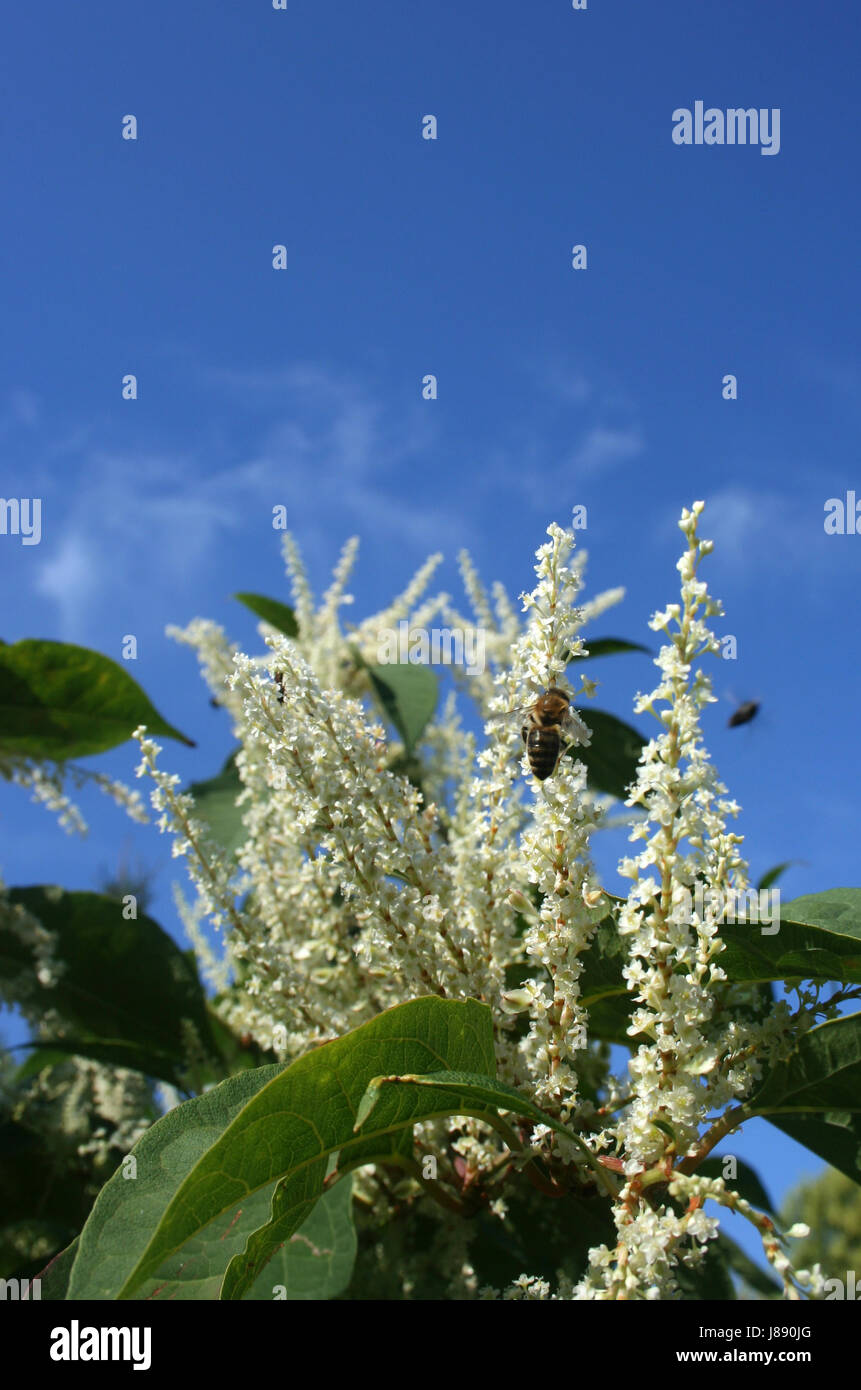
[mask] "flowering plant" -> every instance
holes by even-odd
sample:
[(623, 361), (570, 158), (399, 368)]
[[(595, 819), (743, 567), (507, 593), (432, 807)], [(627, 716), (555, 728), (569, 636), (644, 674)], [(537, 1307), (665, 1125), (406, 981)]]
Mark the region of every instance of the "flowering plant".
[[(722, 1208), (743, 1214), (759, 1231), (772, 1275), (762, 1277), (766, 1294), (796, 1299), (821, 1293), (821, 1272), (793, 1268), (788, 1246), (806, 1227), (779, 1230), (758, 1175), (716, 1146), (758, 1115), (772, 1121), (856, 1179), (861, 1015), (844, 1012), (860, 986), (861, 889), (819, 894), (769, 916), (748, 880), (736, 815), (704, 747), (699, 716), (714, 695), (699, 661), (720, 651), (709, 622), (723, 612), (699, 575), (712, 544), (699, 536), (700, 502), (682, 513), (681, 598), (654, 616), (659, 681), (634, 707), (656, 723), (650, 740), (589, 706), (595, 683), (580, 674), (597, 648), (584, 630), (622, 591), (583, 600), (584, 562), (572, 531), (550, 525), (520, 617), (498, 585), (489, 599), (465, 555), (461, 568), (487, 661), (453, 668), (457, 687), (437, 714), (435, 677), (423, 666), (379, 662), (382, 638), (403, 626), (410, 641), (436, 616), (467, 628), (448, 596), (424, 597), (439, 557), (433, 557), (388, 609), (353, 626), (340, 623), (356, 547), (351, 541), (318, 608), (293, 541), (285, 542), (295, 606), (243, 596), (262, 616), (263, 654), (238, 652), (214, 623), (198, 621), (173, 635), (196, 651), (213, 696), (229, 715), (238, 746), (219, 779), (186, 792), (161, 766), (151, 718), (135, 729), (159, 824), (188, 868), (195, 897), (177, 901), (211, 999), (186, 979), (170, 1042), (108, 1035), (89, 1020), (87, 1038), (70, 1041), (59, 1002), (49, 1032), (54, 1044), (161, 1079), (188, 1096), (145, 1129), (100, 1195), (77, 1241), (52, 1267), (60, 1298), (170, 1296), (192, 1281), (199, 1297), (317, 1297), (635, 1299), (730, 1297), (745, 1258), (718, 1227)], [(9, 893), (0, 929), (32, 949), (43, 989), (63, 989), (63, 932), (46, 901)], [(635, 853), (618, 865), (629, 892), (618, 898), (598, 879), (592, 849), (621, 793)], [(540, 729), (551, 775), (536, 777), (520, 730), (548, 689), (579, 710)], [(464, 695), (479, 713), (473, 730), (459, 709)]]

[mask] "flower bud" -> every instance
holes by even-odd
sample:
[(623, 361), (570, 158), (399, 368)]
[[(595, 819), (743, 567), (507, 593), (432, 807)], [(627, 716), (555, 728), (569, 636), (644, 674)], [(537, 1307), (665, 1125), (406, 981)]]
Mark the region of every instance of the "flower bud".
[(532, 999), (531, 991), (527, 988), (519, 988), (502, 993), (500, 1002), (503, 1012), (512, 1015), (522, 1012), (530, 1006)]

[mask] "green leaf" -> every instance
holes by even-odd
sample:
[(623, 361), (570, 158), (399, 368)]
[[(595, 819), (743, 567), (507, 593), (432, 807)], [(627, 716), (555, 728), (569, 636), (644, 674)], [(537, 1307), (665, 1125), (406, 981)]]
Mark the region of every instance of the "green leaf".
[[(771, 982), (799, 978), (861, 984), (861, 889), (842, 889), (798, 899), (781, 908), (778, 933), (762, 935), (761, 924), (744, 922), (720, 924), (719, 930), (726, 947), (718, 960), (731, 982), (767, 985)], [(627, 1033), (633, 1001), (621, 973), (627, 958), (625, 948), (618, 936), (614, 916), (609, 912), (601, 921), (584, 959), (580, 1000), (589, 1013), (590, 1036), (631, 1047), (633, 1041)], [(608, 894), (607, 898), (619, 908), (624, 900)], [(788, 909), (795, 915), (806, 920), (790, 921), (786, 914)], [(535, 967), (527, 967), (524, 975), (535, 974)]]
[(725, 1250), (716, 1239), (708, 1242), (702, 1262), (692, 1269), (680, 1264), (676, 1266), (674, 1273), (683, 1301), (735, 1301), (736, 1295)]
[[(631, 1047), (633, 1041), (627, 1032), (634, 1003), (633, 997), (627, 989), (621, 970), (627, 961), (626, 947), (618, 934), (615, 917), (608, 912), (600, 922), (587, 952), (583, 955), (584, 967), (580, 980), (582, 1005), (589, 1013), (588, 1029), (590, 1037)], [(612, 902), (620, 906), (623, 900), (607, 895)]]
[[(338, 1166), (341, 1171), (374, 1161), (378, 1162), (411, 1152), (411, 1137), (415, 1123), (453, 1115), (469, 1115), (493, 1120), (501, 1108), (546, 1125), (580, 1145), (585, 1158), (607, 1186), (613, 1180), (575, 1133), (555, 1120), (510, 1086), (494, 1080), (487, 1072), (473, 1073), (454, 1069), (433, 1073), (381, 1074), (370, 1079), (356, 1111), (353, 1132), (359, 1136), (358, 1149), (345, 1141), (340, 1148)], [(253, 1235), (243, 1257), (233, 1261), (226, 1276), (222, 1297), (241, 1297), (249, 1284), (248, 1268), (257, 1269), (259, 1261), (268, 1258), (276, 1240), (289, 1234), (296, 1213), (320, 1181), (319, 1172), (312, 1186), (297, 1170), (283, 1179), (276, 1188), (269, 1225)], [(488, 1033), (481, 1046), (484, 1065), (493, 1070), (492, 1039)], [(405, 1005), (388, 1012), (394, 1015), (411, 1006)], [(474, 1055), (478, 1050), (473, 1042), (470, 1047)], [(296, 1110), (291, 1098), (291, 1113)], [(379, 1023), (385, 1014), (372, 1022)]]
[[(545, 1278), (555, 1290), (560, 1269), (574, 1283), (587, 1271), (589, 1249), (603, 1244), (613, 1249), (618, 1238), (613, 1221), (610, 1203), (593, 1189), (584, 1195), (574, 1190), (552, 1200), (536, 1191), (523, 1173), (512, 1172), (507, 1176), (503, 1192), (507, 1214), (504, 1221), (482, 1209), (471, 1219), (475, 1233), (469, 1247), (469, 1259), (476, 1272), (478, 1285), (503, 1289), (524, 1273)], [(437, 1297), (445, 1297), (445, 1271), (443, 1275)]]
[(48, 1223), (57, 1229), (55, 1249), (69, 1240), (85, 1218), (92, 1197), (87, 1195), (85, 1165), (77, 1164), (62, 1145), (46, 1145), (44, 1136), (9, 1117), (0, 1120), (0, 1208), (4, 1224), (27, 1222), (34, 1220)]
[[(27, 1044), (35, 1050), (29, 1059), (28, 1076), (71, 1056), (84, 1057), (111, 1066), (137, 1070), (149, 1076), (181, 1086), (181, 1079), (177, 1071), (177, 1060), (167, 1053), (120, 1039), (95, 1038), (86, 1033), (52, 1039), (47, 1044), (32, 1038)], [(37, 1059), (44, 1049), (48, 1058), (40, 1065)]]
[[(760, 923), (723, 923), (718, 928), (726, 947), (718, 960), (732, 983), (762, 983), (797, 978), (861, 983), (861, 889), (844, 889), (800, 899), (781, 907), (779, 932), (763, 936)], [(626, 958), (625, 947), (618, 937), (614, 917), (609, 913), (601, 922), (585, 959), (585, 966), (581, 981), (581, 1001), (590, 1011), (590, 1033), (602, 1039), (632, 1045), (626, 1032), (632, 1002), (621, 973)], [(795, 915), (807, 920), (792, 921), (786, 916), (787, 908)], [(617, 908), (625, 901), (607, 894)]]
[(0, 644), (0, 751), (29, 757), (60, 761), (103, 752), (128, 740), (138, 725), (145, 724), (149, 733), (173, 738), (193, 748), (194, 742), (165, 721), (126, 669), (99, 652), (68, 644), (39, 640), (24, 640), (14, 644)]
[(613, 637), (591, 639), (587, 636), (583, 636), (588, 652), (583, 656), (569, 654), (569, 661), (574, 662), (602, 657), (607, 655), (631, 652), (638, 652), (653, 655), (651, 649), (644, 645)]
[(438, 700), (438, 683), (434, 672), (425, 666), (406, 664), (371, 665), (363, 663), (368, 674), (373, 692), (384, 715), (395, 728), (402, 739), (406, 755), (411, 754), (433, 715)]
[(278, 1298), (293, 1301), (319, 1301), (331, 1299), (344, 1291), (350, 1283), (357, 1251), (357, 1240), (352, 1214), (352, 1177), (346, 1176), (321, 1197), (303, 1226), (286, 1241), (264, 1268), (246, 1296), (248, 1300), (273, 1300), (278, 1289)]
[[(136, 1175), (126, 1178), (123, 1164), (101, 1190), (80, 1235), (78, 1251), (69, 1284), (69, 1299), (113, 1299), (138, 1262), (178, 1188), (247, 1103), (284, 1068), (276, 1064), (230, 1078), (211, 1090), (169, 1111), (146, 1131), (132, 1148)], [(167, 1252), (138, 1296), (216, 1298), (226, 1265), (255, 1223), (264, 1220), (271, 1195), (271, 1190), (255, 1194), (255, 1203), (240, 1199), (222, 1213), (220, 1222), (201, 1222), (182, 1259), (168, 1259), (174, 1252)]]
[(861, 984), (861, 889), (838, 889), (796, 899), (780, 906), (779, 930), (772, 934), (770, 928), (777, 924), (746, 922), (720, 925), (719, 932), (727, 946), (719, 961), (731, 981), (769, 981), (799, 978)]
[(843, 937), (854, 938), (861, 946), (861, 888), (845, 887), (828, 890), (815, 894), (804, 895), (781, 904), (781, 922), (785, 911), (790, 910), (793, 920), (812, 924)]
[[(352, 1178), (348, 1177), (323, 1194), (304, 1224), (276, 1252), (245, 1296), (250, 1301), (330, 1299), (339, 1295), (350, 1282), (356, 1253), (356, 1237), (352, 1217)], [(135, 1296), (150, 1301), (186, 1301), (217, 1300), (228, 1262), (239, 1254), (256, 1228), (266, 1222), (275, 1186), (270, 1184), (239, 1205), (233, 1213), (211, 1224), (165, 1260), (153, 1279)]]
[(249, 592), (240, 592), (232, 595), (269, 625), (290, 638), (298, 637), (299, 630), (293, 609), (282, 602)]
[[(793, 914), (805, 912), (811, 921), (790, 921), (782, 906), (778, 933), (762, 935), (760, 923), (724, 923), (718, 927), (726, 948), (718, 959), (730, 982), (769, 986), (770, 982), (796, 978), (861, 983), (861, 890), (846, 889), (795, 901), (788, 905)], [(595, 1038), (631, 1046), (632, 1040), (627, 1033), (632, 1003), (622, 975), (627, 953), (618, 935), (613, 914), (605, 915), (584, 958), (584, 969), (581, 979), (581, 1001), (589, 1011), (589, 1032)], [(618, 908), (625, 901), (608, 894), (607, 898)]]
[[(411, 1128), (387, 1126), (385, 1106), (380, 1130), (369, 1125), (361, 1136), (353, 1132), (357, 1110), (368, 1084), (384, 1070), (422, 1072), (450, 1065), (492, 1071), (495, 1065), (491, 1011), (475, 1001), (444, 1001), (434, 996), (416, 1000), (388, 1010), (344, 1037), (318, 1047), (274, 1075), (269, 1071), (261, 1088), (220, 1133), (210, 1132), (198, 1147), (188, 1175), (173, 1183), (169, 1202), (147, 1218), (144, 1243), (137, 1242), (122, 1268), (115, 1263), (107, 1275), (110, 1290), (101, 1296), (133, 1297), (211, 1223), (223, 1229), (234, 1213), (277, 1182), (268, 1223), (251, 1237), (242, 1256), (230, 1261), (221, 1297), (238, 1298), (248, 1293), (277, 1248), (305, 1223), (321, 1193), (330, 1158), (339, 1154), (339, 1171), (377, 1160), (402, 1157), (412, 1151)], [(126, 1186), (126, 1217), (144, 1230), (139, 1215), (139, 1192)], [(259, 1072), (246, 1072), (199, 1098), (208, 1101), (230, 1084), (248, 1084)]]
[(67, 1060), (67, 1052), (46, 1043), (33, 1039), (23, 1045), (34, 1049), (15, 1071), (12, 1078), (13, 1084), (18, 1085), (29, 1079), (33, 1076), (49, 1068)]
[(379, 1128), (383, 1121), (392, 1128), (412, 1127), (416, 1122), (453, 1115), (491, 1116), (502, 1110), (547, 1126), (568, 1139), (580, 1144), (585, 1157), (589, 1152), (576, 1133), (542, 1110), (514, 1088), (485, 1073), (478, 1074), (449, 1069), (437, 1073), (379, 1075), (370, 1081), (360, 1104), (354, 1129), (363, 1130), (374, 1115), (374, 1128)]
[(625, 799), (628, 787), (636, 779), (640, 755), (646, 741), (633, 727), (612, 715), (590, 707), (578, 710), (591, 733), (591, 742), (589, 747), (572, 746), (567, 753), (586, 766), (588, 784), (592, 789)]
[(179, 1252), (174, 1252), (165, 1259), (155, 1274), (138, 1292), (137, 1297), (152, 1301), (188, 1302), (218, 1300), (227, 1262), (241, 1250), (249, 1234), (265, 1220), (272, 1194), (272, 1186), (254, 1194), (192, 1237)]
[(745, 1254), (732, 1238), (728, 1237), (723, 1231), (719, 1231), (715, 1242), (729, 1269), (738, 1276), (747, 1286), (767, 1299), (782, 1299), (782, 1285)]
[(801, 861), (792, 860), (790, 861), (785, 861), (773, 867), (761, 877), (756, 886), (757, 891), (765, 890), (772, 886), (789, 868), (799, 863)]
[[(861, 984), (861, 889), (843, 889), (803, 898), (781, 907), (779, 932), (763, 936), (760, 923), (721, 923), (719, 930), (726, 947), (718, 960), (732, 983), (763, 984), (797, 978)], [(626, 960), (625, 947), (618, 937), (614, 916), (608, 913), (601, 921), (585, 958), (581, 983), (581, 1002), (589, 1011), (589, 1032), (595, 1038), (631, 1046), (632, 1040), (627, 1033), (632, 1003), (621, 972)], [(786, 911), (805, 916), (806, 920), (790, 921)], [(618, 908), (623, 900), (606, 895)]]
[(802, 1035), (788, 1059), (774, 1067), (744, 1108), (750, 1114), (768, 1115), (773, 1112), (861, 1112), (861, 1012), (825, 1022)]
[[(776, 1209), (756, 1171), (749, 1165), (740, 1159), (734, 1158), (737, 1170), (737, 1177), (726, 1180), (731, 1182), (732, 1188), (756, 1208), (772, 1216), (776, 1216)], [(721, 1178), (724, 1174), (724, 1157), (717, 1156), (708, 1158), (698, 1165), (696, 1171), (698, 1175), (714, 1178)]]
[(194, 799), (196, 815), (207, 827), (213, 838), (229, 855), (233, 855), (246, 839), (246, 833), (242, 819), (242, 810), (235, 802), (243, 787), (236, 765), (236, 749), (229, 756), (219, 774), (209, 780), (191, 783), (187, 789)]
[(218, 1082), (243, 1070), (251, 1070), (279, 1061), (276, 1053), (261, 1047), (248, 1035), (237, 1034), (229, 1027), (213, 1006), (214, 1002), (224, 1000), (227, 994), (235, 998), (240, 991), (235, 983), (228, 990), (207, 1001), (207, 1006), (210, 1026), (218, 1056), (218, 1063), (205, 1077), (205, 1082)]
[(37, 1277), (40, 1281), (40, 1298), (44, 1301), (62, 1301), (66, 1299), (70, 1275), (77, 1253), (79, 1238), (77, 1236), (68, 1246), (53, 1258)]
[[(60, 890), (41, 886), (10, 889), (9, 902), (22, 905), (57, 936), (57, 955), (66, 967), (54, 986), (45, 989), (30, 976), (38, 1003), (57, 1010), (73, 1031), (74, 1038), (51, 1040), (50, 1047), (60, 1052), (72, 1047), (98, 1059), (132, 1067), (179, 1085), (188, 1046), (182, 1020), (192, 1023), (205, 1050), (213, 1051), (205, 998), (194, 964), (152, 918), (140, 913), (136, 920), (125, 920), (120, 901), (100, 894)], [(0, 978), (13, 985), (21, 969), (33, 966), (31, 950), (16, 934), (0, 925)]]
[(834, 1112), (819, 1114), (805, 1112), (788, 1114), (767, 1114), (768, 1122), (805, 1147), (856, 1183), (861, 1184), (861, 1114)]

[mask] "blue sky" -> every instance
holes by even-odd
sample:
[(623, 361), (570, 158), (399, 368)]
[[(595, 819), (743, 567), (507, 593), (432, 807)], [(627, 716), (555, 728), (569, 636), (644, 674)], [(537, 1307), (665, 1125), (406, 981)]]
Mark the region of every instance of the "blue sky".
[[(164, 637), (165, 624), (209, 615), (252, 644), (256, 623), (229, 595), (242, 588), (287, 598), (270, 508), (283, 502), (321, 588), (347, 535), (362, 536), (357, 608), (374, 612), (432, 549), (446, 552), (440, 586), (459, 595), (455, 555), (466, 544), (483, 574), (517, 592), (531, 585), (532, 555), (551, 519), (566, 523), (575, 504), (588, 505), (589, 591), (623, 583), (628, 598), (595, 629), (648, 641), (647, 616), (676, 595), (679, 508), (705, 497), (703, 532), (717, 542), (708, 582), (723, 601), (740, 656), (714, 672), (717, 693), (764, 702), (753, 726), (727, 731), (725, 700), (705, 717), (711, 755), (738, 801), (754, 874), (785, 858), (804, 861), (785, 878), (785, 897), (857, 882), (857, 623), (861, 536), (825, 536), (824, 502), (859, 486), (857, 69), (860, 16), (851, 6), (732, 0), (718, 7), (591, 0), (585, 13), (555, 3), (302, 3), (149, 0), (145, 7), (47, 2), (9, 12), (0, 62), (5, 99), (2, 174), (5, 207), (0, 392), (1, 495), (43, 497), (43, 538), (37, 547), (0, 535), (4, 640), (36, 636), (74, 641), (117, 656), (125, 632), (140, 640), (136, 675), (165, 716), (199, 741), (194, 752), (170, 744), (162, 760), (190, 780), (214, 773), (231, 745), (223, 717), (209, 707), (191, 655)], [(167, 843), (94, 798), (81, 798), (94, 829), (85, 844), (65, 838), (49, 817), (7, 786), (0, 790), (1, 867), (8, 882), (93, 887), (124, 849), (158, 870), (155, 915), (175, 931)], [(672, 112), (697, 102), (781, 110), (781, 150), (673, 144)], [(815, 1161), (771, 1130), (740, 1141), (778, 1194)], [(599, 703), (630, 719), (633, 692), (654, 682), (646, 657), (601, 662)], [(98, 764), (129, 778), (136, 752), (130, 744)], [(574, 243), (588, 246), (588, 271), (570, 268)], [(136, 373), (140, 399), (121, 399), (121, 378)], [(288, 246), (287, 271), (271, 269), (273, 244)], [(421, 399), (424, 374), (438, 376), (439, 399)], [(738, 400), (721, 399), (724, 374), (738, 376)], [(138, 141), (120, 138), (125, 114), (138, 117)], [(438, 140), (421, 139), (421, 119), (437, 116)]]

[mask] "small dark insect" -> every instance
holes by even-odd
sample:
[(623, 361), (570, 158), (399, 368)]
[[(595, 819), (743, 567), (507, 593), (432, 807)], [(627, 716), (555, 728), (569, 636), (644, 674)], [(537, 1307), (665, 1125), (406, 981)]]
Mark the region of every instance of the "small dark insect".
[(283, 703), (285, 698), (284, 681), (284, 673), (277, 669), (274, 673), (274, 678), (279, 692), (277, 697), (278, 703)]
[(728, 727), (735, 727), (748, 723), (753, 720), (760, 708), (760, 701), (748, 701), (739, 705), (728, 720)]

